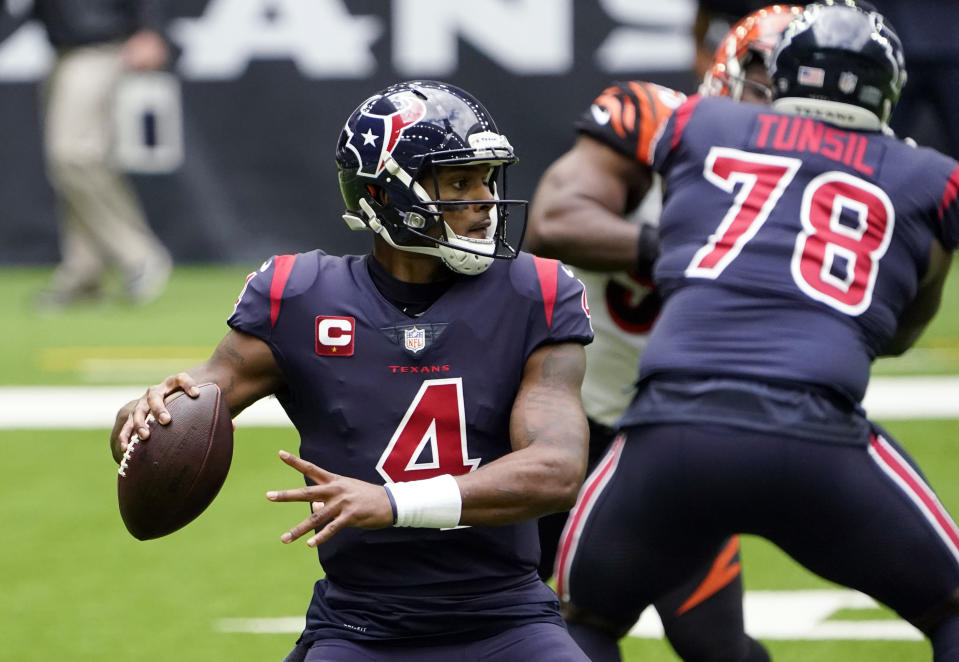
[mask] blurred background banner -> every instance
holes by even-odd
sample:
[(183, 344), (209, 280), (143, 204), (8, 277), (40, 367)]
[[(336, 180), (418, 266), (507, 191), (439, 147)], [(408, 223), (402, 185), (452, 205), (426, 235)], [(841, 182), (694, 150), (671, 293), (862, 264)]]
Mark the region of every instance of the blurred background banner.
[[(692, 92), (696, 0), (392, 0), (171, 0), (165, 32), (174, 50), (170, 80), (152, 87), (144, 81), (127, 86), (116, 111), (122, 142), (115, 150), (139, 189), (151, 224), (178, 261), (252, 262), (274, 254), (321, 248), (331, 253), (364, 252), (370, 243), (367, 234), (350, 232), (339, 218), (342, 207), (332, 154), (343, 122), (360, 100), (394, 81), (417, 78), (439, 79), (464, 87), (485, 101), (520, 156), (521, 164), (511, 172), (510, 197), (529, 198), (540, 174), (572, 141), (571, 123), (608, 82), (617, 79), (642, 78)], [(38, 92), (53, 56), (41, 24), (29, 21), (14, 28), (0, 46), (0, 264), (48, 264), (58, 257), (54, 197), (45, 178), (41, 144)], [(6, 0), (7, 11), (23, 11), (31, 0)]]

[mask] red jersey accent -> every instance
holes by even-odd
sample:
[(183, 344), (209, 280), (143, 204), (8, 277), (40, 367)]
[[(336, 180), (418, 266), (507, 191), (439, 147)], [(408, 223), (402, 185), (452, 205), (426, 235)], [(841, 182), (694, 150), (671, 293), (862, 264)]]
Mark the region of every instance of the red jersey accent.
[(943, 219), (945, 211), (955, 200), (959, 192), (959, 166), (957, 166), (948, 179), (946, 188), (943, 194), (938, 216), (940, 220)]
[(557, 299), (558, 266), (559, 264), (557, 260), (534, 257), (534, 262), (539, 280), (542, 293), (546, 317), (547, 328), (551, 326), (553, 310)]
[(702, 98), (698, 95), (694, 95), (685, 103), (676, 110), (676, 121), (671, 143), (671, 149), (675, 149), (681, 140), (682, 134), (696, 106)]
[(275, 264), (273, 277), (271, 282), (270, 291), (271, 310), (270, 317), (271, 327), (274, 327), (279, 314), (282, 301), (282, 295), (291, 272), (296, 256), (294, 255), (281, 255), (275, 257), (274, 262)]

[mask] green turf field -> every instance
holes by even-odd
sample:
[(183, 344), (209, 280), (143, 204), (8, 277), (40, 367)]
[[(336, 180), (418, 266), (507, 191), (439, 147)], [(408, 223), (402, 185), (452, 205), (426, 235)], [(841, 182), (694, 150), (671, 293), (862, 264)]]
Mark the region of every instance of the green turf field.
[[(281, 545), (278, 536), (302, 514), (296, 505), (268, 503), (264, 491), (299, 484), (299, 477), (276, 458), (278, 448), (295, 449), (296, 437), (290, 429), (238, 428), (233, 468), (219, 497), (201, 519), (165, 539), (143, 543), (132, 540), (123, 527), (116, 508), (115, 467), (107, 447), (107, 420), (101, 430), (0, 430), (0, 503), (2, 590), (0, 594), (0, 660), (58, 660), (239, 661), (281, 660), (296, 637), (292, 634), (257, 634), (220, 631), (224, 619), (297, 618), (303, 615), (318, 568), (314, 553), (301, 544)], [(178, 269), (167, 293), (154, 304), (140, 309), (111, 303), (53, 316), (35, 316), (27, 306), (30, 294), (43, 283), (48, 271), (33, 269), (0, 269), (0, 303), (9, 314), (1, 320), (0, 385), (59, 385), (147, 384), (204, 359), (226, 328), (224, 322), (251, 266)], [(887, 426), (921, 464), (946, 506), (959, 513), (959, 421), (890, 421)], [(927, 643), (912, 641), (765, 641), (777, 662), (833, 660), (844, 662), (911, 662), (931, 659)], [(876, 374), (959, 373), (959, 285), (952, 281), (939, 319), (927, 333), (914, 356), (880, 362)], [(764, 541), (748, 538), (742, 542), (747, 591), (835, 588), (808, 574)], [(662, 641), (630, 638), (623, 642), (626, 661), (676, 660)], [(884, 610), (852, 609), (833, 615), (836, 620), (893, 619)]]

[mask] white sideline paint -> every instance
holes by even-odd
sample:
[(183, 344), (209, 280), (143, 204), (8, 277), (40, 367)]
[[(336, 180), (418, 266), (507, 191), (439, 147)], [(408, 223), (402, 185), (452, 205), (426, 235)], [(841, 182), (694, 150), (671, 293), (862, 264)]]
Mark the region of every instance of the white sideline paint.
[[(874, 609), (878, 606), (873, 599), (859, 592), (839, 589), (835, 590), (768, 591), (747, 591), (744, 597), (744, 612), (745, 628), (752, 637), (770, 640), (923, 640), (923, 635), (909, 623), (901, 620), (827, 620), (833, 614), (842, 609)], [(663, 637), (663, 627), (655, 609), (646, 609), (630, 633), (633, 637), (658, 638)]]
[[(0, 429), (86, 429), (111, 428), (117, 410), (123, 403), (142, 394), (144, 386), (122, 387), (88, 386), (76, 387), (25, 386), (0, 386)], [(959, 376), (920, 376), (916, 377), (877, 377), (872, 380), (864, 401), (864, 406), (871, 417), (879, 421), (905, 419), (959, 419)], [(288, 427), (290, 422), (274, 397), (257, 402), (237, 417), (237, 425), (271, 427)]]
[[(754, 638), (770, 640), (922, 640), (922, 634), (904, 620), (888, 620), (828, 621), (831, 615), (842, 609), (874, 609), (877, 605), (870, 597), (854, 591), (844, 590), (805, 590), (801, 591), (747, 591), (744, 600), (744, 612), (746, 631)], [(304, 626), (304, 617), (280, 617), (276, 618), (238, 618), (220, 619), (214, 623), (214, 629), (220, 632), (268, 634), (299, 634)], [(651, 608), (645, 611), (629, 634), (635, 637), (659, 639), (663, 636), (662, 624), (655, 610)]]
[(300, 634), (305, 626), (305, 618), (300, 617), (251, 618), (225, 618), (214, 622), (214, 630), (219, 632), (230, 633), (275, 634)]
[[(144, 386), (124, 387), (106, 387), (100, 386), (66, 387), (38, 386), (11, 387), (0, 387), (0, 429), (111, 429), (117, 411), (124, 403), (141, 395), (145, 390)], [(274, 398), (266, 398), (256, 403), (236, 417), (237, 425), (271, 427), (285, 427), (291, 425), (279, 404)]]

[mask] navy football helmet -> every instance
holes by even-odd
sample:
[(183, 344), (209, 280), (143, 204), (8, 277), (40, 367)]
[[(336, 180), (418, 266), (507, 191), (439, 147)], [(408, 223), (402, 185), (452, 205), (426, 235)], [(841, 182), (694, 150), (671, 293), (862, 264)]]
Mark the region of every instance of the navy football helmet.
[(812, 116), (846, 127), (873, 130), (884, 129), (906, 81), (906, 73), (901, 42), (890, 24), (870, 6), (859, 6), (852, 0), (824, 0), (818, 3), (807, 5), (801, 15), (787, 26), (767, 65), (773, 85), (773, 107), (782, 111)]
[[(489, 112), (472, 95), (454, 86), (436, 81), (412, 81), (392, 85), (362, 102), (349, 117), (339, 137), (336, 152), (340, 189), (347, 209), (343, 217), (352, 230), (370, 229), (397, 249), (439, 256), (452, 271), (472, 275), (484, 272), (495, 258), (514, 258), (519, 250), (508, 243), (506, 231), (510, 208), (519, 204), (523, 212), (519, 237), (525, 227), (526, 200), (505, 200), (505, 170), (517, 160), (510, 142), (498, 130)], [(442, 217), (444, 209), (463, 205), (463, 201), (436, 200), (435, 166), (478, 164), (490, 165), (489, 186), (493, 196), (491, 200), (469, 200), (471, 204), (490, 204), (491, 225), (484, 240), (456, 235)]]

